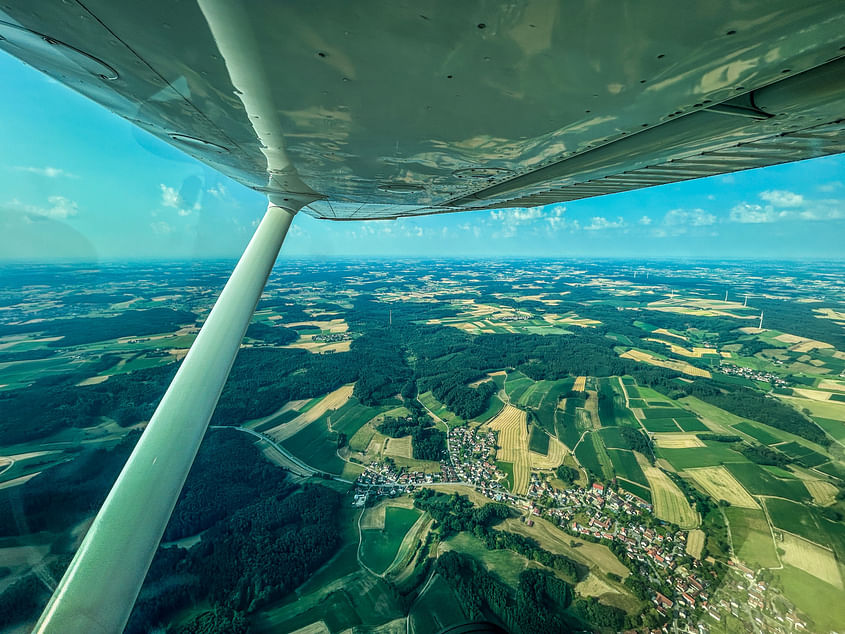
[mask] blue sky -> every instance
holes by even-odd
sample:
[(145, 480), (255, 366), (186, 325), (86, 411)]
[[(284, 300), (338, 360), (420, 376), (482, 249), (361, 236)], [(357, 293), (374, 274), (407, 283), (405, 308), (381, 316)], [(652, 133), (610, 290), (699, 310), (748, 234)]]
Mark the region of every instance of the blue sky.
[[(0, 53), (0, 72), (6, 89), (0, 112), (0, 259), (34, 259), (75, 258), (89, 261), (146, 258), (199, 258), (236, 257), (246, 244), (266, 205), (262, 196), (233, 182), (7, 55)], [(394, 221), (337, 224), (298, 214), (282, 252), (285, 257), (382, 256), (463, 257), (537, 256), (552, 257), (644, 257), (843, 258), (845, 247), (845, 154), (831, 157), (540, 208), (450, 214)]]

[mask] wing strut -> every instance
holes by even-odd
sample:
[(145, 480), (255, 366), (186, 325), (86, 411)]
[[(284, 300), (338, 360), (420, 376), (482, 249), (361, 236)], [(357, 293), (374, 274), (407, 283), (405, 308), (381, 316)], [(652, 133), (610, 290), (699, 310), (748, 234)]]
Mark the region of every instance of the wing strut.
[(34, 632), (52, 632), (64, 634), (102, 632), (112, 634), (123, 630), (203, 437), (248, 325), (296, 211), (271, 204), (153, 416), (128, 460), (36, 626)]

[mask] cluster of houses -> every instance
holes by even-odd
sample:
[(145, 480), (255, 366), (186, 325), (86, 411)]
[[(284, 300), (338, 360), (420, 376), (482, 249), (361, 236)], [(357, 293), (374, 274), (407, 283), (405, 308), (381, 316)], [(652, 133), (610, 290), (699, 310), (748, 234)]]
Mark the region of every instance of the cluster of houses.
[(347, 340), (351, 338), (350, 333), (346, 332), (341, 333), (327, 333), (314, 335), (313, 340), (314, 342), (327, 343), (338, 342)]
[(448, 436), (448, 443), (452, 464), (442, 468), (444, 475), (444, 481), (469, 483), (481, 487), (487, 487), (504, 477), (503, 473), (497, 470), (494, 458), (496, 450), (497, 435), (496, 431), (487, 431), (483, 432), (464, 426), (450, 428)]
[[(772, 373), (729, 364), (722, 363), (719, 368), (719, 372), (730, 375), (742, 377), (751, 380), (767, 382), (776, 387), (786, 387), (788, 384), (786, 380), (780, 376)], [(774, 360), (776, 364), (780, 360)]]
[[(791, 632), (807, 632), (808, 624), (791, 609), (787, 608), (791, 603), (780, 595), (777, 590), (762, 579), (760, 574), (738, 562), (731, 562), (732, 574), (728, 576), (717, 592), (714, 601), (718, 609), (710, 609), (710, 616), (719, 623), (728, 614), (741, 621), (745, 630), (767, 634), (787, 634)], [(775, 601), (774, 596), (780, 596), (782, 600)]]

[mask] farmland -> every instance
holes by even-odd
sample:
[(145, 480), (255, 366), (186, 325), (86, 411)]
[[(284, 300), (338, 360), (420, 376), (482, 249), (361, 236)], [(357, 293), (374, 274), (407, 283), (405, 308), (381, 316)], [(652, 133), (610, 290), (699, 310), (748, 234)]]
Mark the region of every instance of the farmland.
[(408, 531), (420, 517), (420, 513), (417, 509), (394, 506), (386, 506), (383, 527), (362, 528), (362, 536), (360, 548), (360, 556), (363, 563), (377, 574), (383, 572), (388, 568), (395, 558), (403, 539)]
[(530, 469), (530, 461), (528, 453), (528, 435), (525, 412), (511, 406), (506, 406), (501, 413), (488, 423), (490, 428), (499, 432), (498, 441), (500, 447), (496, 459), (513, 464), (513, 491), (518, 494), (524, 494), (528, 488)]
[(651, 490), (653, 503), (655, 508), (655, 515), (659, 518), (687, 529), (694, 528), (699, 525), (698, 513), (692, 508), (684, 495), (675, 483), (660, 469), (650, 465), (646, 459), (638, 454), (637, 459), (647, 480)]
[(754, 509), (760, 507), (724, 466), (716, 467), (703, 467), (687, 469), (684, 473), (688, 475), (712, 497), (716, 500), (725, 500), (733, 506)]
[(759, 508), (753, 509), (733, 506), (723, 510), (729, 523), (734, 551), (739, 558), (748, 565), (772, 568), (779, 566), (779, 562), (769, 526), (765, 513)]

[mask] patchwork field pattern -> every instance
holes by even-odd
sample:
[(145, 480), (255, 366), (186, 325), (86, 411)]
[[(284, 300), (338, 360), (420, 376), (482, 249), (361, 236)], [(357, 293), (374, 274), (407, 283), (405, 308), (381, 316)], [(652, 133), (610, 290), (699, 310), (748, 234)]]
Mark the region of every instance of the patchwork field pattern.
[(556, 469), (562, 463), (566, 453), (566, 449), (563, 443), (556, 438), (552, 437), (549, 442), (547, 455), (538, 454), (532, 451), (529, 454), (532, 468), (541, 470)]

